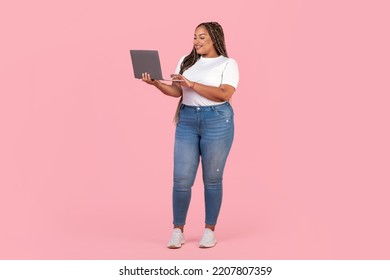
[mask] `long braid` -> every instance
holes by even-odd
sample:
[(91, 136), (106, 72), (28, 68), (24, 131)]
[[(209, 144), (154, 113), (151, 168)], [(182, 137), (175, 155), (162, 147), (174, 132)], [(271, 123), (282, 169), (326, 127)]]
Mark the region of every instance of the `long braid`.
[[(224, 33), (222, 27), (219, 23), (215, 22), (205, 22), (199, 24), (196, 28), (203, 26), (205, 27), (210, 35), (215, 48), (218, 54), (223, 56), (228, 57), (225, 42)], [(195, 48), (194, 46), (189, 55), (186, 56), (181, 64), (179, 74), (183, 74), (183, 72), (195, 64), (201, 55), (196, 52)], [(181, 96), (177, 107), (175, 116), (174, 121), (177, 125), (179, 113), (183, 98), (183, 96)]]
[(228, 57), (225, 44), (224, 33), (222, 27), (216, 22), (210, 22), (205, 25), (205, 26), (211, 36), (215, 46), (217, 53), (226, 57)]

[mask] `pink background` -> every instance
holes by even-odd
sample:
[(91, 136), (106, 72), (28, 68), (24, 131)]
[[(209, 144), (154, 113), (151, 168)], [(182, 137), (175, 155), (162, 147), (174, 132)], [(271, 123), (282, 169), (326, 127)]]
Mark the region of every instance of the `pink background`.
[[(0, 87), (0, 259), (390, 259), (390, 253), (390, 183), (389, 82), (390, 72), (389, 1), (309, 1), (197, 1), (193, 2), (139, 1), (27, 1), (2, 2), (0, 10), (1, 42)], [(229, 55), (237, 60), (240, 66), (241, 80), (233, 101), (236, 114), (236, 133), (234, 145), (226, 168), (223, 206), (217, 230), (218, 246), (209, 250), (198, 250), (197, 244), (201, 236), (204, 218), (202, 180), (197, 176), (186, 230), (187, 244), (180, 250), (165, 249), (171, 231), (171, 200), (174, 128), (171, 121), (178, 100), (164, 96), (153, 88), (133, 78), (129, 49), (159, 49), (165, 77), (172, 73), (180, 57), (191, 50), (194, 27), (201, 21), (219, 21), (224, 27)]]

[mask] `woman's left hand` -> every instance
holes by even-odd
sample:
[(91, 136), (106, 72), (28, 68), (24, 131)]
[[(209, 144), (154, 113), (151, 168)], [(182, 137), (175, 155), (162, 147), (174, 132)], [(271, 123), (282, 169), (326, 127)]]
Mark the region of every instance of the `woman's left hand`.
[(172, 74), (171, 77), (176, 82), (180, 82), (180, 83), (182, 86), (192, 88), (194, 83), (195, 82), (190, 81), (183, 76), (179, 74)]

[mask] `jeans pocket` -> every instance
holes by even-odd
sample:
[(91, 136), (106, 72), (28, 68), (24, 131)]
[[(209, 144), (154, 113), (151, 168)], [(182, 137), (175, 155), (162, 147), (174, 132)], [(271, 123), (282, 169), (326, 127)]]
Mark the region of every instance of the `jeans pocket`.
[(214, 111), (218, 116), (228, 118), (228, 117), (232, 117), (234, 114), (232, 108), (229, 106), (225, 106), (221, 108), (217, 107), (214, 107)]

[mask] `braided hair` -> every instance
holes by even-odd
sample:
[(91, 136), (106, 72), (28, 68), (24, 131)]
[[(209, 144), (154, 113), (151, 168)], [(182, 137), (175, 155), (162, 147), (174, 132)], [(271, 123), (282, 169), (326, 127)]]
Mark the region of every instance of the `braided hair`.
[[(224, 34), (222, 27), (219, 23), (215, 22), (203, 22), (205, 23), (200, 23), (196, 28), (203, 26), (206, 28), (211, 38), (217, 53), (223, 56), (228, 57), (228, 55), (226, 49)], [(191, 53), (184, 58), (180, 68), (180, 74), (183, 74), (183, 72), (195, 64), (198, 59), (199, 59), (201, 55), (196, 52), (195, 48), (194, 46), (191, 52)]]

